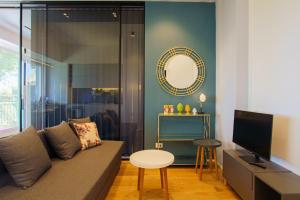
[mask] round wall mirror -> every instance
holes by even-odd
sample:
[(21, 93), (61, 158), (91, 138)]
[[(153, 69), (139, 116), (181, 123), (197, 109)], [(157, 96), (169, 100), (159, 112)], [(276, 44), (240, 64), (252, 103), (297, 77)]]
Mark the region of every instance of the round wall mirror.
[(173, 86), (173, 87), (181, 89), (187, 88), (189, 87), (196, 81), (198, 73), (198, 69), (196, 63), (193, 59), (186, 55), (180, 54), (171, 57), (167, 62), (165, 66), (166, 81)]
[(200, 56), (199, 56), (192, 50), (188, 48), (174, 48), (167, 51), (160, 59), (157, 66), (157, 77), (163, 89), (172, 94), (178, 96), (184, 96), (193, 94), (201, 85), (204, 81), (205, 77), (205, 66), (203, 61)]

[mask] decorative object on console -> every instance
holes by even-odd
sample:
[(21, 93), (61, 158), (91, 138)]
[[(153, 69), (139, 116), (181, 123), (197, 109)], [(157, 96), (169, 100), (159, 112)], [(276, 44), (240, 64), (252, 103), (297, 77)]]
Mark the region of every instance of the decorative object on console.
[(194, 107), (192, 110), (193, 115), (196, 115), (197, 113), (197, 109)]
[(205, 65), (203, 60), (196, 52), (189, 48), (183, 47), (178, 47), (176, 48), (172, 48), (162, 55), (158, 62), (156, 70), (158, 80), (162, 88), (167, 92), (173, 95), (178, 96), (185, 96), (190, 95), (196, 92), (199, 87), (201, 86), (205, 79)]
[(186, 114), (190, 114), (191, 108), (189, 104), (186, 104), (185, 106), (185, 110)]
[(98, 145), (101, 144), (101, 140), (99, 137), (98, 131), (97, 128), (96, 123), (92, 122), (87, 122), (89, 123), (74, 123), (73, 125), (79, 138), (81, 145), (81, 149), (84, 150)]
[(178, 113), (180, 113), (181, 114), (183, 110), (183, 104), (182, 103), (178, 103), (177, 105), (177, 109)]
[(169, 112), (169, 106), (168, 105), (164, 105), (163, 108), (163, 110), (164, 114), (168, 114)]
[(200, 112), (200, 114), (204, 113), (203, 108), (203, 104), (206, 100), (206, 95), (203, 93), (202, 92), (199, 96), (200, 108), (199, 114)]
[(173, 105), (169, 105), (169, 113), (173, 114), (174, 112), (174, 106)]
[(166, 114), (170, 114), (174, 113), (174, 106), (172, 105), (165, 105), (163, 106), (163, 110), (164, 112), (162, 113)]

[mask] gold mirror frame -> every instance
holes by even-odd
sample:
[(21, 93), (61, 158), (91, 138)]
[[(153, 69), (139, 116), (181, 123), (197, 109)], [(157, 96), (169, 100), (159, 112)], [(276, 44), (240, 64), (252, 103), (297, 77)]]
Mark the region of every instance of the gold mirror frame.
[[(177, 47), (169, 50), (162, 55), (158, 62), (156, 70), (157, 78), (162, 88), (167, 92), (173, 95), (178, 96), (186, 96), (191, 95), (196, 92), (199, 87), (201, 86), (205, 79), (205, 65), (203, 60), (196, 52), (189, 48), (185, 47)], [(190, 86), (186, 88), (177, 88), (171, 85), (166, 79), (165, 69), (164, 69), (168, 60), (172, 57), (179, 54), (188, 56), (194, 60), (196, 64), (198, 69), (198, 73), (197, 78), (194, 83)]]

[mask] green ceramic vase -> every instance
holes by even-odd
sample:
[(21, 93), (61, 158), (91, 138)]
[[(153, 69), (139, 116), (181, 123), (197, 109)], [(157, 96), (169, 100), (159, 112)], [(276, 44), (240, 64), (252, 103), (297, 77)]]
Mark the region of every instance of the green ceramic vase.
[(182, 103), (178, 103), (177, 105), (177, 109), (178, 113), (182, 113), (184, 107)]

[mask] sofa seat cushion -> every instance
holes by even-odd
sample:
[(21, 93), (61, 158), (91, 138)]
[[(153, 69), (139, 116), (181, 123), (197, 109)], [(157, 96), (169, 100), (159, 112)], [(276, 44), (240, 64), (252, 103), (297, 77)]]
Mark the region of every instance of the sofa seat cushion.
[(100, 192), (107, 181), (114, 178), (112, 174), (116, 167), (119, 167), (117, 162), (120, 158), (122, 151), (123, 142), (115, 141), (103, 141), (103, 144), (85, 151), (82, 151), (77, 154), (72, 159), (64, 160), (55, 159), (52, 163), (52, 168), (45, 173), (36, 183), (36, 184), (26, 190), (19, 189), (13, 185), (8, 185), (4, 187), (0, 188), (0, 194), (1, 200), (11, 200), (15, 199), (22, 200), (33, 200), (37, 199), (50, 200), (56, 199), (73, 200), (92, 199)]

